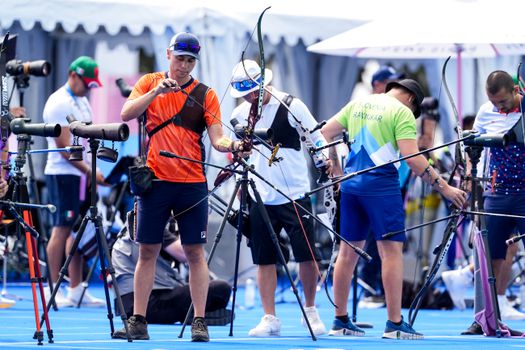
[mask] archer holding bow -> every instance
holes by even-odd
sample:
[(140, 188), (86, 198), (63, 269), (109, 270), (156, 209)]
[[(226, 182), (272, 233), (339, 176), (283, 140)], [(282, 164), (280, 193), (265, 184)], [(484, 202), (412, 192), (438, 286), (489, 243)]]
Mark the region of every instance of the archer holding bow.
[[(373, 230), (382, 262), (382, 278), (384, 287), (388, 319), (383, 337), (394, 339), (421, 339), (423, 335), (417, 332), (403, 320), (401, 313), (401, 299), (403, 275), (403, 262), (402, 247), (406, 237), (404, 233), (397, 234), (388, 239), (381, 238), (386, 233), (404, 229), (405, 216), (399, 182), (399, 176), (395, 166), (390, 161), (399, 157), (398, 152), (405, 156), (418, 152), (415, 118), (419, 117), (421, 110), (420, 106), (424, 96), (420, 85), (415, 80), (405, 79), (400, 81), (387, 83), (385, 94), (375, 94), (351, 101), (339, 112), (327, 122), (322, 131), (328, 142), (346, 129), (350, 138), (355, 139), (345, 167), (346, 175), (369, 168), (372, 170), (344, 181), (341, 186), (341, 212), (340, 235), (362, 249), (369, 230)], [(359, 257), (346, 245), (341, 245), (334, 271), (334, 302), (339, 307), (335, 309), (335, 318), (330, 334), (344, 336), (348, 335), (363, 336), (365, 332), (350, 321), (347, 311), (347, 303), (352, 275)], [(461, 208), (466, 200), (466, 193), (447, 184), (429, 164), (424, 156), (420, 155), (406, 160), (411, 169), (457, 207)], [(342, 173), (337, 157), (334, 153), (334, 174)]]
[[(272, 72), (269, 68), (262, 71), (259, 65), (254, 60), (245, 60), (236, 65), (233, 71), (231, 97), (245, 99), (233, 112), (232, 119), (237, 119), (240, 124), (255, 126), (254, 117), (258, 129), (273, 129), (273, 145), (280, 144), (278, 162), (269, 163), (268, 159), (272, 159), (272, 150), (259, 146), (256, 152), (252, 152), (248, 161), (263, 178), (281, 190), (298, 204), (291, 202), (263, 181), (257, 177), (252, 177), (271, 220), (274, 231), (278, 233), (284, 228), (289, 237), (295, 261), (299, 263), (299, 273), (305, 296), (305, 312), (314, 334), (318, 335), (327, 332), (315, 306), (316, 285), (319, 272), (317, 261), (321, 258), (314, 244), (315, 240), (312, 217), (299, 209), (299, 205), (311, 212), (311, 203), (309, 198), (301, 198), (310, 188), (308, 164), (304, 154), (301, 138), (296, 128), (300, 126), (312, 130), (318, 124), (304, 103), (299, 99), (266, 85), (272, 80)], [(278, 262), (278, 254), (256, 205), (250, 207), (250, 226), (251, 236), (250, 243), (253, 261), (258, 266), (257, 277), (258, 287), (265, 315), (257, 326), (249, 331), (249, 336), (264, 337), (280, 335), (281, 321), (276, 317), (275, 302), (275, 293), (277, 281), (276, 263)], [(319, 146), (326, 144), (324, 137), (317, 131), (311, 134), (313, 144)], [(258, 117), (257, 112), (260, 85), (264, 85), (264, 94), (262, 100), (262, 112)], [(323, 165), (328, 174), (331, 169), (331, 162), (327, 160), (327, 153)]]

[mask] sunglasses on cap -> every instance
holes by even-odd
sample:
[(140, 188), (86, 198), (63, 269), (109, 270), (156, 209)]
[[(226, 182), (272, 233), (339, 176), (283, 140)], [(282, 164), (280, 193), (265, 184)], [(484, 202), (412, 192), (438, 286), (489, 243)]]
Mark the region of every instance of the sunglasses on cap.
[(187, 51), (196, 54), (198, 54), (200, 50), (200, 45), (196, 44), (191, 44), (184, 42), (178, 42), (180, 43), (175, 43), (175, 44), (171, 46), (172, 50), (177, 51)]
[(261, 77), (259, 77), (259, 78), (255, 80), (250, 80), (252, 79), (242, 81), (234, 82), (231, 83), (232, 87), (238, 91), (243, 92), (243, 91), (247, 91), (260, 84)]

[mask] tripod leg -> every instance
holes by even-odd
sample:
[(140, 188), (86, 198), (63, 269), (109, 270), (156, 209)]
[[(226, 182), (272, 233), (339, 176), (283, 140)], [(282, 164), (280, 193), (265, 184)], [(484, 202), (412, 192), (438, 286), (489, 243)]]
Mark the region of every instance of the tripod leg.
[[(47, 305), (47, 311), (49, 311), (51, 306), (54, 302), (57, 293), (63, 280), (64, 280), (66, 274), (68, 270), (69, 265), (74, 255), (78, 248), (79, 243), (85, 230), (86, 226), (89, 221), (89, 217), (84, 217), (82, 221), (78, 232), (72, 245), (69, 253), (63, 266), (59, 271), (59, 276), (56, 284), (52, 291), (52, 293)], [(39, 323), (42, 324), (43, 320)]]
[(35, 315), (36, 326), (36, 330), (33, 338), (38, 340), (38, 345), (42, 345), (43, 335), (39, 321), (38, 323), (39, 317), (39, 308), (36, 290), (36, 286), (37, 280), (35, 274), (35, 263), (34, 259), (33, 252), (32, 238), (29, 232), (25, 233), (27, 251), (29, 267), (30, 277), (33, 299), (33, 304)]
[[(359, 299), (357, 291), (358, 289), (358, 285), (361, 284), (363, 288), (368, 289), (372, 289), (365, 282), (361, 281), (357, 275), (358, 271), (358, 264), (356, 264), (352, 280), (352, 315), (351, 319), (353, 323), (357, 326), (361, 328), (373, 328), (373, 325), (371, 323), (357, 322), (357, 307)], [(359, 294), (362, 296), (363, 293)], [(373, 289), (371, 290), (375, 293)]]
[(265, 207), (253, 181), (250, 179), (250, 185), (255, 196), (257, 208), (261, 216), (270, 235), (275, 248), (287, 276), (290, 282), (292, 290), (295, 295), (300, 308), (303, 315), (304, 320), (307, 325), (313, 341), (318, 340), (314, 334), (307, 316), (302, 303), (296, 286), (288, 268), (286, 264), (286, 261), (281, 249), (279, 243), (277, 236), (273, 228), (269, 217)]
[[(213, 245), (209, 253), (207, 261), (208, 267), (212, 260), (219, 242), (222, 237), (223, 232), (228, 219), (228, 216), (232, 208), (235, 198), (240, 186), (240, 182), (237, 182), (231, 198), (227, 208), (225, 212), (219, 228), (215, 237)], [(178, 338), (182, 338), (188, 321), (193, 311), (193, 303), (192, 301), (189, 307), (182, 325), (181, 331), (180, 332)], [(231, 323), (233, 325), (234, 313), (234, 309), (232, 306)], [(241, 211), (239, 211), (239, 215), (243, 215)]]
[(449, 248), (454, 238), (454, 234), (460, 217), (455, 217), (450, 220), (446, 228), (440, 245), (436, 249), (434, 253), (436, 255), (431, 266), (426, 275), (424, 283), (420, 290), (416, 295), (410, 306), (408, 319), (410, 327), (414, 324), (424, 296), (426, 291), (431, 284), (447, 254)]
[(39, 288), (40, 296), (42, 302), (43, 310), (43, 318), (45, 322), (48, 338), (48, 343), (54, 343), (53, 336), (53, 331), (50, 324), (48, 311), (46, 307), (44, 290), (43, 279), (41, 275), (40, 265), (38, 256), (37, 243), (36, 239), (33, 237), (31, 237), (31, 243), (33, 247), (33, 250), (35, 262), (35, 270), (37, 278)]
[(352, 318), (351, 318), (353, 323), (356, 323), (357, 319), (357, 306), (358, 302), (357, 291), (358, 287), (357, 278), (358, 267), (357, 269), (358, 264), (357, 263), (355, 269), (354, 267), (354, 272), (352, 280)]
[(86, 292), (89, 284), (89, 282), (93, 274), (96, 267), (96, 263), (99, 259), (100, 254), (97, 250), (97, 252), (93, 260), (93, 264), (91, 266), (85, 279), (81, 284), (82, 288), (82, 291), (79, 299), (76, 306), (79, 309), (81, 305)]
[(247, 175), (244, 175), (242, 179), (238, 183), (236, 187), (237, 191), (240, 186), (240, 203), (236, 239), (236, 248), (234, 270), (234, 278), (232, 290), (232, 319), (231, 319), (229, 336), (233, 336), (233, 311), (235, 310), (235, 306), (238, 283), (239, 257), (240, 259), (240, 246), (242, 239), (243, 218), (243, 214), (247, 209), (247, 198), (248, 194), (247, 185)]
[[(36, 288), (36, 284), (38, 284), (42, 305), (44, 310), (43, 317), (46, 323), (46, 326), (50, 343), (53, 343), (53, 334), (51, 329), (47, 311), (45, 307), (45, 302), (44, 289), (40, 269), (40, 263), (38, 257), (36, 238), (32, 234), (38, 236), (38, 232), (31, 231), (33, 224), (31, 213), (29, 210), (24, 210), (22, 218), (13, 208), (12, 212), (15, 216), (20, 224), (25, 228), (25, 234), (27, 251), (33, 297), (33, 301), (35, 310), (35, 316), (36, 330), (33, 338), (37, 340), (39, 345), (41, 345), (43, 340), (42, 323), (39, 323), (38, 300)], [(20, 187), (18, 195), (23, 195), (27, 196), (27, 192), (22, 192), (22, 188), (26, 190), (25, 187)]]
[[(111, 336), (112, 337), (114, 332), (113, 315), (112, 311), (108, 284), (107, 281), (107, 272), (111, 277), (118, 307), (120, 311), (122, 321), (125, 329), (128, 342), (132, 341), (128, 328), (127, 317), (122, 301), (121, 296), (115, 274), (115, 271), (111, 261), (110, 254), (106, 238), (104, 234), (101, 216), (96, 215), (94, 219), (99, 255), (99, 259), (101, 267), (106, 300), (108, 313), (108, 318), (110, 322)], [(96, 207), (94, 208), (90, 208), (91, 216), (96, 214)], [(107, 258), (107, 269), (106, 266), (106, 260)]]
[[(488, 233), (486, 229), (482, 229), (480, 233), (483, 243), (485, 251), (484, 257), (478, 257), (481, 259), (486, 259), (486, 263), (488, 272), (488, 280), (490, 288), (490, 297), (492, 301), (494, 308), (494, 312), (496, 320), (495, 325), (495, 334), (497, 338), (501, 338), (502, 334), (500, 326), (500, 319), (501, 319), (497, 297), (496, 284), (496, 278), (495, 278), (491, 259), (490, 250), (487, 237)], [(484, 218), (481, 218), (482, 226), (484, 223)]]
[[(117, 198), (113, 204), (114, 208), (111, 215), (108, 220), (110, 224), (107, 228), (107, 233), (110, 233), (113, 226), (115, 222), (116, 216), (125, 194), (127, 190), (127, 182), (123, 182), (119, 193)], [(82, 302), (86, 292), (89, 285), (89, 282), (96, 267), (96, 263), (93, 263), (89, 270), (89, 271), (85, 279), (82, 283), (82, 292), (80, 296), (79, 300), (77, 304), (77, 308), (79, 308)], [(100, 253), (97, 251), (96, 255), (93, 260), (95, 262), (99, 260)]]

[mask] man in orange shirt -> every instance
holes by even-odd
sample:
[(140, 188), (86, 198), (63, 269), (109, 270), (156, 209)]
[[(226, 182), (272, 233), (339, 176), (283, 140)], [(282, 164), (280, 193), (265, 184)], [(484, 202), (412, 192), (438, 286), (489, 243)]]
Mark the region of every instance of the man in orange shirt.
[[(189, 282), (194, 311), (191, 333), (192, 341), (209, 341), (208, 329), (204, 317), (209, 281), (209, 275), (203, 246), (207, 239), (207, 221), (208, 217), (207, 184), (203, 165), (186, 160), (161, 157), (158, 151), (163, 150), (197, 161), (204, 161), (205, 150), (202, 141), (202, 133), (207, 130), (212, 146), (220, 152), (229, 152), (241, 149), (239, 141), (233, 141), (223, 134), (219, 102), (215, 91), (199, 82), (190, 75), (199, 57), (200, 46), (197, 36), (183, 32), (174, 35), (166, 52), (169, 63), (169, 71), (146, 74), (138, 81), (122, 109), (121, 116), (124, 121), (132, 120), (146, 112), (146, 127), (150, 140), (147, 163), (155, 175), (152, 188), (138, 198), (138, 229), (136, 240), (140, 243), (138, 263), (135, 270), (134, 289), (134, 315), (127, 321), (132, 339), (149, 339), (145, 317), (149, 297), (152, 289), (156, 260), (160, 252), (165, 225), (172, 211), (178, 223), (182, 245), (189, 264), (190, 276)], [(114, 333), (115, 338), (125, 338), (126, 334), (123, 329)]]

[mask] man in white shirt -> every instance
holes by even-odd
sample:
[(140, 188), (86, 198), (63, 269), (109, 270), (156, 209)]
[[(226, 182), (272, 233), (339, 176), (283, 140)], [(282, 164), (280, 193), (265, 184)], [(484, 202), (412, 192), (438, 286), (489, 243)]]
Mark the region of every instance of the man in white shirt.
[[(50, 201), (57, 207), (51, 236), (46, 249), (48, 260), (48, 272), (53, 281), (57, 281), (60, 268), (63, 262), (65, 253), (69, 253), (74, 240), (72, 234), (72, 226), (79, 215), (81, 186), (81, 177), (84, 176), (89, 182), (91, 169), (91, 165), (83, 160), (69, 161), (69, 154), (65, 152), (49, 152), (45, 170), (44, 170)], [(48, 99), (43, 110), (43, 118), (45, 123), (60, 124), (62, 128), (61, 135), (55, 138), (47, 137), (48, 149), (62, 148), (71, 145), (73, 141), (73, 136), (69, 130), (66, 116), (71, 115), (80, 121), (87, 122), (92, 121), (92, 110), (87, 97), (90, 89), (102, 86), (98, 77), (98, 65), (92, 58), (85, 56), (80, 56), (70, 64), (67, 83), (56, 91)], [(69, 283), (68, 293), (65, 297), (60, 291), (56, 294), (55, 301), (59, 307), (63, 307), (76, 305), (82, 294), (82, 258), (76, 251), (68, 267)], [(81, 305), (90, 306), (105, 306), (104, 300), (93, 297), (86, 289)], [(97, 171), (96, 178), (98, 184), (104, 184), (104, 179), (101, 173)]]
[[(304, 103), (298, 99), (265, 84), (262, 114), (256, 125), (257, 128), (271, 128), (273, 132), (272, 142), (281, 144), (278, 156), (283, 159), (269, 167), (268, 160), (272, 152), (264, 147), (258, 147), (258, 151), (251, 154), (249, 162), (262, 177), (307, 209), (312, 210), (309, 198), (301, 198), (310, 188), (308, 165), (299, 135), (296, 129), (297, 122), (294, 117), (307, 129), (311, 130), (318, 124)], [(299, 273), (305, 296), (305, 311), (314, 334), (318, 335), (326, 332), (325, 326), (320, 319), (315, 304), (315, 296), (317, 280), (317, 262), (319, 256), (314, 244), (313, 218), (298, 209), (291, 202), (257, 177), (253, 178), (269, 216), (274, 230), (277, 234), (284, 228), (289, 237), (295, 259), (299, 264)], [(249, 336), (262, 337), (280, 335), (281, 324), (275, 313), (276, 265), (278, 257), (269, 233), (255, 203), (250, 209), (251, 246), (253, 262), (258, 266), (257, 279), (259, 291), (265, 315), (257, 326), (249, 331)], [(244, 126), (253, 104), (257, 104), (261, 70), (258, 64), (250, 59), (236, 65), (233, 72), (231, 95), (236, 98), (242, 97), (246, 100), (233, 111), (232, 118), (236, 118)], [(326, 144), (324, 138), (318, 130), (312, 134), (314, 144)], [(265, 73), (266, 84), (272, 80), (272, 71), (267, 69)], [(286, 103), (293, 115), (282, 105), (280, 101)]]

